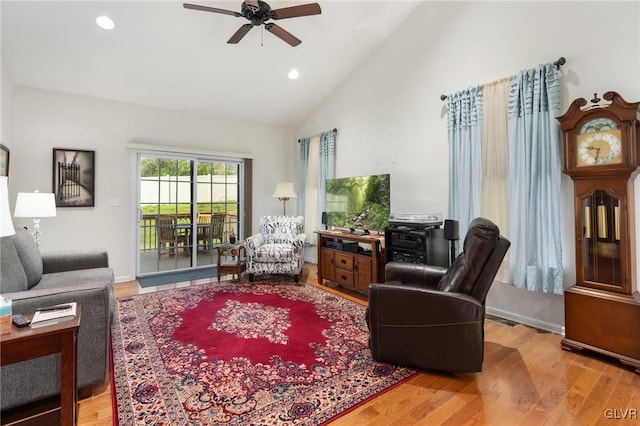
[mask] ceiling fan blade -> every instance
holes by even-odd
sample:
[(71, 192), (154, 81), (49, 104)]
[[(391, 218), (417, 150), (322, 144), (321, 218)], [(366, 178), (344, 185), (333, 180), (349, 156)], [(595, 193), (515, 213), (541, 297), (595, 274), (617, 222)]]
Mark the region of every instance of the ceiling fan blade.
[(247, 7), (253, 11), (256, 12), (260, 10), (260, 6), (259, 5), (258, 0), (245, 0), (244, 2), (246, 6)]
[(280, 38), (287, 43), (294, 47), (300, 44), (302, 40), (300, 40), (290, 33), (281, 27), (277, 25), (272, 23), (267, 23), (269, 24), (265, 24), (265, 29)]
[(272, 10), (272, 19), (279, 20), (277, 19), (282, 19), (305, 16), (321, 14), (321, 9), (319, 3), (312, 3), (303, 5), (288, 7)]
[(237, 17), (244, 17), (241, 13), (233, 11), (222, 9), (204, 6), (192, 4), (184, 3), (183, 6), (184, 8), (202, 11), (211, 12), (229, 15)]
[(227, 42), (227, 43), (232, 44), (236, 44), (253, 28), (253, 24), (244, 24), (237, 30)]

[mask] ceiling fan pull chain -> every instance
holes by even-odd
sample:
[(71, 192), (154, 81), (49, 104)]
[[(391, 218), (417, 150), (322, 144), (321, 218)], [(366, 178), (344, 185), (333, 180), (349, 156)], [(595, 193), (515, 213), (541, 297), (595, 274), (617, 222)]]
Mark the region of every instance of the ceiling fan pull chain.
[(261, 47), (263, 47), (264, 35), (264, 26), (261, 26)]

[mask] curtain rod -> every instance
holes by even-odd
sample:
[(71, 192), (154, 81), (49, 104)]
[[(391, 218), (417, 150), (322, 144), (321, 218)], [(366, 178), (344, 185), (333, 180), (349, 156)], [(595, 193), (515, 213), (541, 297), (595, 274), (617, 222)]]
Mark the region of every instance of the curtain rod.
[[(559, 59), (554, 62), (553, 63), (558, 71), (562, 65), (563, 66), (566, 62), (566, 61), (565, 57), (560, 57)], [(440, 96), (441, 101), (445, 101), (446, 100), (448, 96), (443, 94), (443, 95)]]
[[(338, 128), (334, 128), (333, 130), (332, 128), (332, 132), (335, 134), (336, 134), (338, 130), (336, 129)], [(320, 136), (320, 134), (317, 134), (319, 135), (315, 135), (308, 138), (310, 138), (318, 136)], [(301, 139), (298, 139), (298, 143), (302, 142), (301, 141)]]

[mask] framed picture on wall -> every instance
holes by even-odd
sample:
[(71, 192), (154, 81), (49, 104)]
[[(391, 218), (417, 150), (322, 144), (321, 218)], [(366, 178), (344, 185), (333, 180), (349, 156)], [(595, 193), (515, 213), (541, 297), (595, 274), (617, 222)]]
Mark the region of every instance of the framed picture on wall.
[(9, 148), (4, 145), (0, 144), (0, 176), (4, 176), (8, 177), (9, 169), (9, 158), (10, 152)]
[(95, 151), (53, 148), (53, 191), (55, 195), (56, 203), (56, 207), (93, 207), (95, 204)]

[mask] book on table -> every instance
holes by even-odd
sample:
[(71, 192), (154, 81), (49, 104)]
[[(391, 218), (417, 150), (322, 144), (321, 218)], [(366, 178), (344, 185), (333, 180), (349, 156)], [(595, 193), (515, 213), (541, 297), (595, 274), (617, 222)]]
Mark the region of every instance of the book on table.
[(45, 308), (36, 311), (31, 321), (31, 328), (37, 328), (56, 324), (74, 319), (76, 315), (77, 304), (76, 301)]

